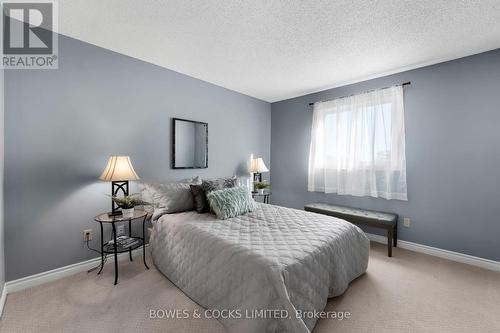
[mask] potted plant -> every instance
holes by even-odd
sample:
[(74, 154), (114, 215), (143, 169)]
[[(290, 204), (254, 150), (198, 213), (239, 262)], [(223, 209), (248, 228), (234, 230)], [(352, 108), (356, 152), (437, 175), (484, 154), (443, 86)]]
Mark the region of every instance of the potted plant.
[(123, 217), (133, 217), (134, 213), (134, 208), (135, 206), (144, 205), (151, 205), (151, 204), (142, 200), (138, 198), (137, 199), (137, 194), (132, 194), (128, 196), (117, 197), (115, 196), (111, 197), (113, 201), (117, 204), (117, 206), (121, 208)]
[(255, 190), (259, 193), (257, 194), (264, 194), (264, 190), (268, 188), (270, 188), (270, 184), (266, 182), (255, 182), (254, 185)]

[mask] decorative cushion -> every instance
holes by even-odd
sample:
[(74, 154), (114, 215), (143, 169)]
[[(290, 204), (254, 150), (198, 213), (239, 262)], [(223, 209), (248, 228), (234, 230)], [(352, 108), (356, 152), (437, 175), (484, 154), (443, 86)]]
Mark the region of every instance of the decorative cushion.
[(227, 177), (223, 178), (220, 178), (208, 180), (203, 180), (201, 185), (195, 185), (191, 186), (191, 192), (193, 196), (193, 200), (195, 209), (198, 213), (203, 213), (209, 211), (209, 205), (206, 196), (209, 193), (213, 191), (222, 189), (235, 187), (237, 183), (237, 177)]
[(205, 192), (208, 193), (213, 191), (222, 189), (227, 188), (231, 188), (236, 186), (237, 178), (235, 177), (225, 177), (227, 178), (222, 178), (207, 180), (203, 180), (201, 185)]
[(164, 183), (154, 182), (146, 182), (142, 181), (138, 183), (141, 200), (152, 203), (154, 202), (153, 197), (154, 192), (156, 191), (156, 187), (159, 185), (163, 185), (179, 183), (192, 184), (201, 184), (201, 178), (198, 176), (194, 177), (185, 179), (175, 182), (168, 182)]
[(194, 209), (199, 213), (203, 213), (207, 211), (208, 206), (205, 193), (201, 185), (190, 185), (190, 189), (193, 199)]
[(219, 219), (226, 219), (238, 216), (248, 212), (254, 211), (257, 207), (257, 206), (247, 188), (241, 187), (234, 187), (232, 188), (227, 188), (210, 192), (206, 195), (211, 208), (215, 213)]
[[(143, 187), (141, 191), (142, 199), (146, 201), (145, 198), (149, 198), (149, 202), (153, 203), (154, 207), (154, 212), (152, 218), (154, 222), (156, 220), (161, 216), (168, 213), (173, 213), (194, 210), (193, 198), (190, 191), (190, 182), (174, 182), (165, 184), (157, 183), (143, 183)], [(190, 181), (200, 181), (197, 177)]]

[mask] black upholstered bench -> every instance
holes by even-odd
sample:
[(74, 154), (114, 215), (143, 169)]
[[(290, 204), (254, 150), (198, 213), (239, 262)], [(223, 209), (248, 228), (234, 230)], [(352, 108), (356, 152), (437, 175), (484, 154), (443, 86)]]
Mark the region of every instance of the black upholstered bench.
[(397, 224), (398, 216), (397, 214), (374, 211), (354, 208), (323, 203), (312, 203), (304, 206), (304, 210), (308, 211), (340, 218), (357, 225), (364, 225), (372, 227), (381, 228), (385, 229), (387, 232), (388, 256), (392, 258), (392, 245), (397, 248)]

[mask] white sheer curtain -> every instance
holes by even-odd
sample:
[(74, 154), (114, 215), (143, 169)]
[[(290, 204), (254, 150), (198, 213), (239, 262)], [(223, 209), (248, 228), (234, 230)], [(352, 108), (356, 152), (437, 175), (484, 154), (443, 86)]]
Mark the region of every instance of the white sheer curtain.
[(314, 104), (314, 108), (309, 159), (308, 182), (308, 190), (346, 195), (381, 197), (387, 199), (407, 200), (404, 115), (403, 86), (397, 86)]

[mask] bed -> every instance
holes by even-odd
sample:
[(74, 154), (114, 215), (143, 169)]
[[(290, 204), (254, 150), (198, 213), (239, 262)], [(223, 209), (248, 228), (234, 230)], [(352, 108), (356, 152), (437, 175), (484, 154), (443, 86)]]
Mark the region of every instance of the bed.
[(212, 214), (199, 214), (193, 211), (162, 215), (153, 225), (150, 242), (154, 264), (163, 274), (193, 300), (207, 309), (218, 310), (219, 319), (228, 332), (249, 333), (280, 332), (311, 332), (318, 318), (314, 313), (324, 309), (328, 298), (343, 294), (351, 281), (364, 273), (368, 264), (369, 240), (359, 228), (343, 220), (323, 215), (266, 204), (259, 204), (255, 211), (228, 220), (219, 220)]

